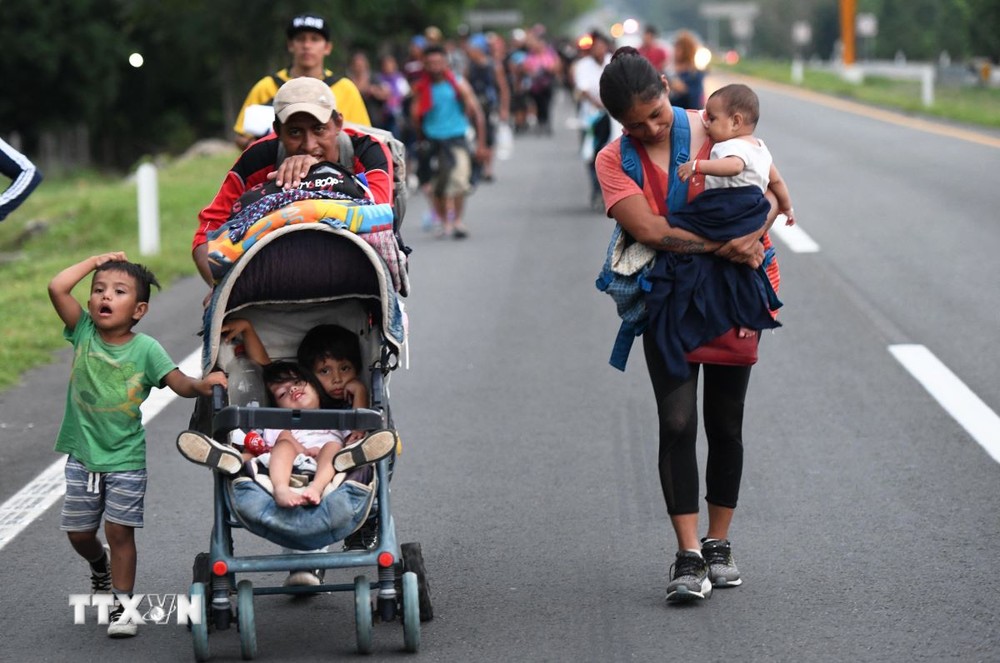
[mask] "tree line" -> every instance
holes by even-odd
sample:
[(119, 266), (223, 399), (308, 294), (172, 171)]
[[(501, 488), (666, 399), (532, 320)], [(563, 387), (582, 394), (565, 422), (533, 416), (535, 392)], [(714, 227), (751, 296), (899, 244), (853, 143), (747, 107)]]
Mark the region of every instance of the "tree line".
[[(6, 87), (0, 98), (0, 136), (16, 135), (23, 149), (50, 170), (61, 165), (127, 168), (146, 155), (181, 151), (201, 137), (227, 136), (246, 92), (257, 79), (287, 65), (284, 29), (291, 16), (320, 8), (331, 24), (334, 51), (326, 66), (342, 72), (352, 49), (363, 49), (373, 55), (385, 48), (402, 54), (411, 36), (434, 24), (453, 36), (468, 9), (521, 9), (526, 26), (541, 21), (553, 36), (561, 35), (561, 27), (598, 4), (598, 0), (385, 0), (375, 2), (280, 0), (169, 0), (48, 0), (0, 0), (0, 40), (6, 53), (0, 60), (0, 78)], [(858, 11), (876, 14), (880, 32), (866, 52), (877, 58), (892, 58), (899, 50), (911, 59), (933, 59), (946, 50), (955, 62), (974, 55), (1000, 59), (1000, 3), (996, 0), (857, 0)], [(812, 25), (813, 38), (803, 55), (829, 58), (839, 34), (839, 0), (757, 0), (759, 11), (749, 49), (754, 56), (791, 57), (795, 48), (790, 36), (793, 21), (804, 20)], [(639, 19), (656, 23), (663, 32), (683, 27), (706, 33), (707, 22), (699, 13), (700, 0), (631, 0), (629, 5)], [(721, 45), (736, 43), (723, 21), (718, 34)], [(128, 63), (133, 52), (143, 56), (141, 68)]]
[[(891, 59), (900, 51), (910, 60), (936, 60), (942, 52), (947, 52), (954, 62), (973, 57), (986, 57), (997, 63), (1000, 58), (1000, 2), (996, 0), (856, 0), (856, 12), (875, 15), (878, 25), (878, 33), (867, 46), (869, 55), (875, 59)], [(753, 22), (753, 35), (748, 44), (749, 55), (761, 57), (789, 58), (796, 54), (797, 47), (791, 38), (792, 26), (797, 21), (806, 21), (812, 27), (812, 39), (801, 51), (805, 57), (829, 58), (840, 35), (840, 0), (753, 0), (759, 11)], [(684, 27), (696, 29), (705, 38), (709, 31), (709, 23), (701, 14), (702, 0), (674, 0), (667, 4), (659, 0), (630, 0), (637, 11), (658, 25), (662, 32)], [(728, 21), (719, 21), (719, 44), (724, 47), (737, 45), (739, 41), (732, 33)]]
[[(169, 0), (0, 0), (0, 40), (6, 53), (0, 60), (0, 78), (5, 84), (0, 100), (0, 136), (15, 136), (23, 150), (51, 170), (64, 165), (124, 169), (147, 155), (181, 151), (201, 137), (227, 136), (246, 94), (255, 81), (289, 64), (285, 44), (285, 26), (297, 14), (317, 11), (328, 19), (334, 51), (325, 64), (336, 72), (343, 72), (351, 50), (362, 49), (374, 55), (381, 49), (392, 49), (402, 55), (409, 38), (433, 24), (452, 35), (470, 6), (485, 7), (474, 0), (380, 0), (376, 2), (280, 0)], [(543, 8), (530, 0), (493, 4), (497, 8), (511, 9), (521, 2), (526, 22), (544, 18), (547, 25), (556, 25), (594, 0), (557, 0)], [(142, 67), (135, 67), (128, 61), (133, 52), (142, 56)]]

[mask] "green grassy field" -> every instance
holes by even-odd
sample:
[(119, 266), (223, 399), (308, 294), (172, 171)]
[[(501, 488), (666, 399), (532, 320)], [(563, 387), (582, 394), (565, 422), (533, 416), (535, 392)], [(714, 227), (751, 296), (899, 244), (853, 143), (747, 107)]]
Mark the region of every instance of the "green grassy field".
[[(879, 77), (867, 77), (862, 85), (854, 85), (843, 80), (836, 73), (806, 66), (801, 87), (815, 91), (916, 114), (987, 127), (1000, 128), (1000, 88), (948, 85), (935, 85), (934, 106), (927, 108), (921, 102), (921, 89), (919, 81), (902, 81)], [(713, 65), (714, 69), (720, 73), (728, 71), (738, 74), (791, 84), (791, 64), (787, 62), (755, 60), (741, 63), (735, 66)]]
[[(63, 268), (89, 256), (112, 250), (124, 250), (131, 260), (148, 265), (165, 288), (179, 277), (196, 274), (190, 255), (190, 244), (200, 210), (211, 200), (237, 154), (235, 148), (225, 155), (177, 160), (160, 169), (158, 181), (160, 208), (161, 254), (141, 257), (138, 252), (137, 201), (136, 187), (133, 181), (88, 173), (62, 178), (45, 179), (26, 202), (0, 225), (0, 278), (4, 284), (0, 294), (0, 389), (16, 384), (21, 374), (29, 368), (50, 361), (54, 350), (70, 347), (62, 338), (62, 324), (47, 298), (47, 282)], [(74, 292), (83, 301), (89, 278)], [(150, 304), (155, 307), (155, 290)]]

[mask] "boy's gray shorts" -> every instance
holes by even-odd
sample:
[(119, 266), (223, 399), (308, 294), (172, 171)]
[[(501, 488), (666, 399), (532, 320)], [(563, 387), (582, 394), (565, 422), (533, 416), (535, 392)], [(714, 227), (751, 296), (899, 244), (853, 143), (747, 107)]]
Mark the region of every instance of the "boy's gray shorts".
[(99, 473), (90, 473), (83, 464), (70, 455), (67, 460), (65, 471), (66, 488), (60, 529), (64, 531), (94, 531), (99, 529), (102, 515), (107, 521), (135, 528), (143, 528), (144, 500), (147, 482), (147, 473), (146, 469), (119, 472)]

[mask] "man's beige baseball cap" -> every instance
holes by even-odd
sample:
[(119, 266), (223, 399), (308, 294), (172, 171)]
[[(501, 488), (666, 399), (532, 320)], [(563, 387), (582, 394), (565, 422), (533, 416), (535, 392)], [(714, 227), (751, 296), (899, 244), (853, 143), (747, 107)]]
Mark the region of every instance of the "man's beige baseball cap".
[(319, 79), (308, 77), (300, 77), (289, 80), (280, 87), (274, 99), (273, 103), (275, 114), (278, 120), (283, 123), (293, 114), (303, 112), (315, 117), (319, 122), (327, 123), (336, 107), (335, 99), (329, 86)]

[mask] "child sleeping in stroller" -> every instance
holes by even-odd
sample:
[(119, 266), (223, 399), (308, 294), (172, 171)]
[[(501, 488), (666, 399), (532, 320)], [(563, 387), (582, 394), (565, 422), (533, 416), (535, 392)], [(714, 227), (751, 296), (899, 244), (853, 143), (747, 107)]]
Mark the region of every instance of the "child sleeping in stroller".
[[(310, 329), (302, 340), (297, 351), (297, 361), (302, 368), (309, 370), (321, 386), (321, 393), (333, 401), (326, 407), (339, 408), (367, 408), (369, 403), (367, 389), (359, 378), (362, 367), (360, 347), (356, 336), (342, 326), (331, 324), (322, 324)], [(234, 318), (225, 322), (221, 328), (223, 340), (229, 342), (241, 341), (250, 359), (262, 367), (271, 364), (271, 359), (249, 319)], [(346, 440), (348, 444), (364, 437), (364, 431), (353, 431)]]
[[(177, 440), (178, 450), (190, 461), (231, 474), (243, 473), (245, 461), (251, 463), (248, 472), (255, 476), (258, 464), (266, 467), (272, 484), (275, 503), (284, 508), (319, 504), (325, 488), (332, 482), (337, 472), (346, 472), (362, 465), (376, 462), (391, 453), (395, 445), (395, 436), (392, 431), (380, 430), (366, 436), (360, 431), (316, 430), (285, 430), (265, 429), (258, 441), (250, 434), (243, 453), (196, 431), (182, 431)], [(299, 410), (344, 406), (344, 402), (336, 403), (328, 396), (328, 390), (312, 373), (294, 362), (267, 363), (264, 369), (264, 383), (277, 407)], [(332, 364), (329, 370), (323, 368), (333, 391), (339, 389), (341, 397), (352, 393), (352, 401), (347, 407), (367, 407), (367, 390), (357, 377), (356, 360), (336, 356), (337, 341), (344, 342), (347, 338), (334, 336), (332, 346), (325, 342), (327, 327), (342, 331), (357, 347), (357, 341), (345, 329), (325, 324), (308, 335), (304, 347), (334, 348), (315, 361), (317, 365)], [(294, 489), (291, 484), (293, 470), (303, 473), (313, 470), (314, 476), (304, 488)], [(266, 356), (257, 355), (256, 360), (267, 360)]]

